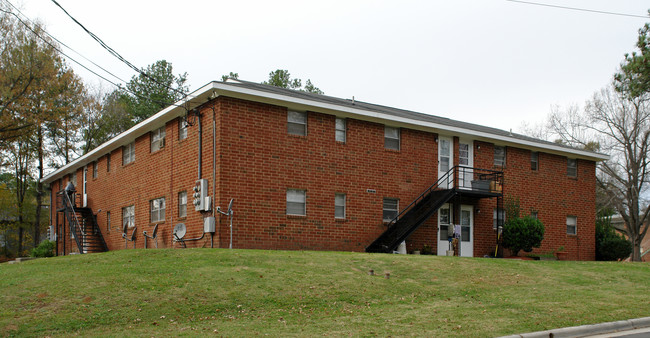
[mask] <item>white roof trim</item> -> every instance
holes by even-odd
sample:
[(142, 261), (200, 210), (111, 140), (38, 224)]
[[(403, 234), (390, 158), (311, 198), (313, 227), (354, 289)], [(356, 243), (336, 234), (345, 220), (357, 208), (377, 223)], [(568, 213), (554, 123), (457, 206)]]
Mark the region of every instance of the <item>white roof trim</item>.
[(179, 106), (188, 105), (190, 110), (207, 101), (214, 91), (221, 95), (226, 96), (230, 93), (276, 101), (276, 104), (289, 103), (306, 107), (314, 111), (325, 110), (330, 113), (339, 112), (378, 120), (395, 122), (410, 126), (436, 130), (436, 132), (451, 133), (461, 136), (470, 136), (475, 139), (511, 145), (518, 145), (530, 148), (552, 152), (596, 161), (610, 159), (607, 155), (576, 149), (567, 148), (545, 143), (541, 143), (483, 132), (402, 117), (345, 106), (299, 98), (247, 88), (235, 86), (220, 82), (211, 82), (190, 94), (189, 98), (181, 100), (159, 112), (75, 160), (44, 177), (41, 182), (48, 184), (54, 181), (55, 177), (68, 174), (80, 167), (98, 159), (114, 149), (132, 142), (139, 136), (161, 126), (168, 121), (184, 114), (186, 110)]

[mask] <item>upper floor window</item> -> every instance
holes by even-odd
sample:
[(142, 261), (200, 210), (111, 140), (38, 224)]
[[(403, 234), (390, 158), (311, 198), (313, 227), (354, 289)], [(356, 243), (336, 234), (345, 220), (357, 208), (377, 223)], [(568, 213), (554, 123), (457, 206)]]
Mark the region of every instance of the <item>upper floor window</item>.
[(574, 235), (578, 234), (577, 233), (577, 217), (575, 216), (567, 216), (566, 221), (567, 234)]
[(337, 117), (335, 122), (336, 126), (335, 136), (336, 140), (336, 141), (345, 143), (346, 141), (346, 119)]
[(385, 126), (385, 148), (388, 149), (396, 150), (400, 150), (400, 129), (395, 127), (393, 127)]
[(110, 172), (111, 162), (111, 155), (109, 152), (106, 156), (107, 166), (106, 171), (109, 172)]
[(497, 166), (505, 166), (506, 160), (506, 151), (504, 146), (496, 146), (495, 144), (494, 149), (494, 165)]
[(122, 224), (124, 228), (125, 227), (131, 228), (135, 226), (135, 220), (134, 205), (133, 205), (122, 208), (122, 214), (123, 220)]
[(162, 127), (155, 130), (151, 133), (151, 152), (154, 152), (164, 148), (165, 142), (165, 126)]
[(306, 136), (307, 132), (307, 113), (303, 112), (288, 111), (288, 123), (287, 125), (289, 134), (304, 136)]
[(158, 198), (150, 201), (150, 221), (153, 222), (157, 222), (164, 221), (165, 219), (165, 199), (164, 197), (162, 198)]
[(286, 215), (297, 215), (302, 216), (306, 215), (306, 191), (298, 189), (287, 189), (286, 196)]
[(96, 161), (94, 162), (93, 163), (92, 172), (92, 176), (93, 178), (97, 178), (98, 176), (98, 162)]
[(184, 116), (179, 119), (179, 140), (183, 140), (183, 139), (187, 138), (188, 125), (187, 118), (188, 117)]
[(399, 212), (399, 201), (398, 199), (390, 198), (384, 198), (383, 201), (383, 221), (385, 222), (389, 222), (397, 217)]
[(346, 205), (346, 195), (341, 193), (337, 193), (336, 195), (335, 193), (335, 218), (345, 219)]
[(570, 157), (567, 161), (567, 175), (570, 177), (577, 177), (577, 159), (570, 159)]
[(123, 165), (125, 165), (135, 161), (135, 142), (134, 142), (122, 147), (122, 155)]
[(539, 166), (539, 154), (540, 153), (532, 151), (534, 152), (531, 152), (531, 170), (536, 171), (538, 170)]

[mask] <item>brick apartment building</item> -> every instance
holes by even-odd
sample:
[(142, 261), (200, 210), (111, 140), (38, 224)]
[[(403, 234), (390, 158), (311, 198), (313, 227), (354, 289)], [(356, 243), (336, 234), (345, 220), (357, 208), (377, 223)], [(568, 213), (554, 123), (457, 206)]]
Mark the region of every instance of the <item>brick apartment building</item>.
[[(392, 252), (404, 239), (408, 252), (428, 247), (443, 256), (448, 248), (447, 225), (461, 224), (460, 255), (481, 257), (495, 252), (498, 224), (502, 223), (504, 198), (519, 199), (521, 213), (535, 215), (546, 225), (545, 239), (537, 252), (552, 252), (562, 246), (572, 260), (593, 260), (595, 255), (595, 167), (606, 155), (570, 148), (497, 129), (404, 110), (236, 80), (209, 83), (183, 101), (169, 107), (42, 179), (50, 188), (55, 207), (51, 208), (52, 226), (57, 235), (57, 254), (134, 248), (156, 247), (230, 247), (234, 248)], [(70, 196), (62, 191), (71, 180), (77, 192)], [(216, 210), (226, 211), (233, 198), (232, 219)], [(200, 187), (198, 206), (193, 205), (196, 185)], [(173, 236), (182, 223), (186, 231)]]

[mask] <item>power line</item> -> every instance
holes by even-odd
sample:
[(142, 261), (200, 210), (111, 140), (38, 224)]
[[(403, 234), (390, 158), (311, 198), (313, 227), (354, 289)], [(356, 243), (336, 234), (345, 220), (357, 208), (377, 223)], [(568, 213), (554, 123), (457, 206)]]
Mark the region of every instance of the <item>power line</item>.
[[(52, 35), (43, 28), (41, 27), (42, 31), (50, 37), (61, 45), (67, 48), (73, 52), (80, 56), (97, 67), (121, 82), (126, 83), (126, 81), (117, 76), (112, 73), (86, 57), (72, 48), (67, 45)], [(8, 0), (4, 0), (20, 14), (33, 25), (36, 26), (36, 23), (28, 17), (23, 13), (15, 6)]]
[(564, 9), (579, 11), (595, 13), (613, 15), (631, 17), (649, 19), (649, 16), (633, 15), (635, 14), (618, 13), (606, 11), (593, 10), (589, 9), (571, 7), (555, 5), (540, 3), (524, 1), (516, 0), (505, 0), (507, 1), (525, 4), (541, 6), (548, 7)]
[(43, 37), (34, 30), (29, 24), (24, 21), (16, 14), (11, 11), (3, 10), (5, 9), (0, 8), (0, 11), (14, 16), (27, 28), (36, 36), (47, 44), (54, 49), (66, 57), (93, 74), (110, 83), (116, 87), (129, 93), (137, 97), (148, 100), (154, 103), (164, 105), (172, 105), (177, 107), (186, 108), (186, 107), (172, 103), (157, 101), (151, 99), (142, 95), (140, 95), (121, 86), (108, 79), (87, 67), (62, 51), (52, 43)]
[(71, 19), (78, 25), (88, 34), (95, 40), (105, 49), (111, 54), (117, 58), (131, 68), (140, 74), (154, 82), (169, 89), (182, 95), (184, 98), (188, 96), (185, 92), (169, 86), (163, 83), (161, 83), (138, 68), (123, 57), (112, 48), (108, 45), (96, 35), (90, 31), (82, 24), (67, 12), (56, 0), (51, 1), (57, 6)]

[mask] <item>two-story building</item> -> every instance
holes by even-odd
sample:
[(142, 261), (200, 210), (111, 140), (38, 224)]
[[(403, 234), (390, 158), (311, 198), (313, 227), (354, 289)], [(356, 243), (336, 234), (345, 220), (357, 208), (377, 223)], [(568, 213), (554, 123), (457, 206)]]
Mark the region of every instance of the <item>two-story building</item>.
[[(259, 249), (326, 250), (392, 252), (404, 240), (408, 251), (420, 250), (426, 246), (441, 255), (449, 249), (448, 228), (457, 229), (461, 256), (481, 256), (494, 254), (504, 201), (517, 201), (521, 212), (539, 218), (547, 228), (540, 252), (550, 252), (563, 247), (571, 259), (594, 260), (596, 162), (606, 159), (607, 155), (571, 148), (493, 128), (421, 113), (236, 80), (211, 83), (42, 179), (50, 188), (56, 207), (51, 209), (51, 220), (57, 234), (57, 252), (62, 254), (131, 248), (156, 247), (226, 247)], [(72, 196), (63, 191), (70, 181), (77, 191)], [(232, 217), (226, 214), (232, 200)]]

